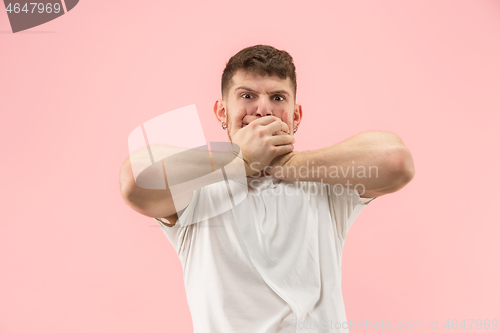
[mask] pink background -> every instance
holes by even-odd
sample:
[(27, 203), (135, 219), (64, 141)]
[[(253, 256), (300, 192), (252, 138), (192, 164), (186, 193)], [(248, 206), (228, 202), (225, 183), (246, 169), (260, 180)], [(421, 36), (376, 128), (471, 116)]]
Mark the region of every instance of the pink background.
[(397, 133), (413, 153), (416, 175), (411, 183), (399, 192), (376, 199), (358, 217), (349, 233), (343, 254), (343, 290), (348, 320), (364, 319), (373, 322), (422, 322), (426, 329), (429, 321), (438, 321), (441, 332), (446, 319), (500, 319), (500, 226), (497, 208), (499, 202), (500, 81), (500, 0), (380, 1), (152, 1), (144, 2), (83, 0), (67, 15), (25, 32), (12, 35), (5, 11), (0, 11), (1, 85), (0, 94), (2, 163), (0, 245), (0, 332), (192, 332), (192, 326), (183, 284), (181, 266), (173, 248), (154, 220), (138, 214), (125, 204), (119, 192), (119, 170), (128, 153), (127, 137), (136, 126), (158, 115), (193, 103), (197, 106), (207, 141), (224, 141), (227, 137), (212, 113), (213, 102), (220, 96), (220, 77), (227, 59), (242, 48), (262, 42), (290, 52), (298, 69), (298, 102), (303, 104), (304, 118), (296, 137), (296, 151), (325, 147), (367, 130), (384, 130)]

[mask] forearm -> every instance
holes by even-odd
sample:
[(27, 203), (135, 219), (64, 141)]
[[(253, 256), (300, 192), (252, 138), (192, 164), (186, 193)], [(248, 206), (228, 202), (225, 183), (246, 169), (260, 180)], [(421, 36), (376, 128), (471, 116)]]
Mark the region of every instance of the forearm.
[(366, 191), (389, 192), (403, 187), (413, 176), (413, 161), (410, 153), (398, 136), (392, 133), (377, 131), (371, 131), (359, 134), (335, 145), (311, 151), (299, 152), (294, 152), (284, 165), (282, 169), (275, 172), (275, 177), (290, 181), (306, 181), (327, 183), (333, 185), (351, 186), (351, 188), (358, 184)]
[[(231, 150), (225, 152), (217, 151), (198, 150), (158, 145), (154, 145), (142, 149), (133, 153), (122, 166), (120, 174), (120, 181), (123, 195), (134, 200), (138, 206), (144, 206), (151, 202), (163, 201), (172, 199), (172, 192), (176, 196), (182, 196), (200, 188), (225, 179), (244, 179), (252, 170), (246, 168), (242, 158), (237, 158), (238, 152), (237, 146), (231, 146)], [(151, 156), (158, 161), (152, 165)], [(224, 174), (220, 170), (223, 166)], [(219, 170), (218, 174), (213, 172)]]

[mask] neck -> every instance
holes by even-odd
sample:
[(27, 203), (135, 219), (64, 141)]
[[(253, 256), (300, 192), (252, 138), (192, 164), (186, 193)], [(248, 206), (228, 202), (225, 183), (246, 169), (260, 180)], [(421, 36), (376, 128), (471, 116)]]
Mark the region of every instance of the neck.
[(264, 170), (262, 170), (260, 171), (246, 177), (260, 178), (263, 177), (267, 177), (272, 176)]

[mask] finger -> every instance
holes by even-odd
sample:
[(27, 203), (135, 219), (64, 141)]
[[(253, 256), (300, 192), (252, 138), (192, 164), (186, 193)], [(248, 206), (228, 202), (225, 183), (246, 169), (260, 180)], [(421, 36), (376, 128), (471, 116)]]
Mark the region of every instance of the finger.
[(287, 133), (283, 133), (285, 134), (273, 136), (270, 140), (271, 145), (277, 146), (291, 144), (295, 143), (295, 138), (291, 135)]
[(274, 122), (278, 121), (282, 122), (283, 121), (279, 118), (275, 116), (265, 116), (263, 117), (257, 117), (257, 119), (253, 121), (256, 123), (256, 124), (266, 126)]
[(265, 131), (267, 134), (271, 134), (276, 132), (283, 131), (288, 134), (289, 133), (289, 129), (288, 127), (281, 119), (277, 118), (277, 120), (273, 122), (272, 122), (265, 126)]
[(243, 127), (249, 124), (253, 121), (257, 120), (260, 117), (255, 116), (247, 115), (243, 118), (242, 124), (243, 122)]
[(280, 155), (281, 155), (292, 152), (294, 149), (294, 145), (292, 144), (287, 144), (289, 145), (276, 146), (275, 149), (275, 154), (279, 156)]
[(288, 110), (284, 110), (282, 114), (282, 122), (283, 120), (286, 124), (288, 128), (288, 134), (292, 134), (293, 130), (293, 122), (290, 116), (290, 112)]
[(246, 110), (244, 106), (243, 106), (239, 108), (236, 113), (231, 119), (231, 134), (232, 134), (242, 128), (242, 121), (246, 114)]

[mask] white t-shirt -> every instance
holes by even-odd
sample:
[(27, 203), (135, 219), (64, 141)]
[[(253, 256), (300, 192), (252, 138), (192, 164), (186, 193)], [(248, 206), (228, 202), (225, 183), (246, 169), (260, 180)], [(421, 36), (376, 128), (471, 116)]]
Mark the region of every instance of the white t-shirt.
[[(361, 199), (357, 191), (324, 183), (306, 182), (289, 182), (270, 177), (249, 178), (253, 185), (248, 187), (248, 194), (242, 202), (218, 215), (209, 212), (231, 201), (227, 183), (223, 181), (206, 186), (194, 191), (191, 203), (179, 214), (179, 219), (172, 228), (157, 221), (175, 249), (183, 267), (184, 282), (195, 333), (348, 332), (341, 286), (341, 271), (342, 251), (346, 235), (355, 218), (369, 202)], [(216, 215), (206, 219), (202, 217)]]

